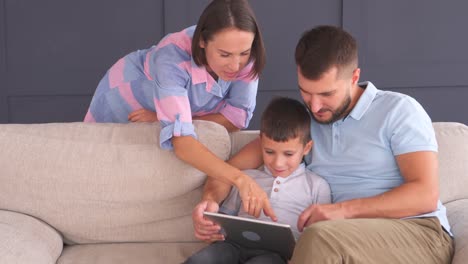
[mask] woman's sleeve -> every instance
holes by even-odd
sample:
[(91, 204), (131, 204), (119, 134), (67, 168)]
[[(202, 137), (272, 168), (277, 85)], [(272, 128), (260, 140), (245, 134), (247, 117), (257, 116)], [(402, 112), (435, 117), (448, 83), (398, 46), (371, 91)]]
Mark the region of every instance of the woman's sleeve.
[(173, 136), (191, 136), (196, 138), (196, 136), (192, 122), (192, 116), (189, 98), (188, 97), (187, 86), (191, 78), (184, 66), (190, 62), (190, 57), (185, 49), (181, 45), (177, 44), (168, 44), (161, 47), (156, 47), (152, 54), (149, 55), (149, 60), (146, 64), (148, 68), (147, 71), (151, 73), (151, 77), (154, 78), (155, 88), (153, 91), (153, 96), (157, 117), (161, 124), (160, 141), (161, 148), (166, 149), (174, 149), (171, 140)]
[(253, 78), (248, 75), (252, 66), (252, 63), (243, 69), (239, 75), (238, 79), (232, 83), (232, 86), (226, 98), (226, 106), (219, 112), (234, 125), (240, 129), (247, 128), (252, 117), (256, 104), (256, 98), (258, 87), (258, 78)]

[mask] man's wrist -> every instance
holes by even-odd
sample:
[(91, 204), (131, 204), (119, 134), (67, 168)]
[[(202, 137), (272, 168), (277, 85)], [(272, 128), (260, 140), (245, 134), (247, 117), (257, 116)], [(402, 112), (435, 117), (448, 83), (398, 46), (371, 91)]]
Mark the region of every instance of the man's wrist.
[(356, 200), (352, 200), (350, 201), (346, 201), (339, 203), (339, 205), (341, 208), (343, 215), (344, 218), (346, 219), (350, 219), (355, 218), (355, 204)]

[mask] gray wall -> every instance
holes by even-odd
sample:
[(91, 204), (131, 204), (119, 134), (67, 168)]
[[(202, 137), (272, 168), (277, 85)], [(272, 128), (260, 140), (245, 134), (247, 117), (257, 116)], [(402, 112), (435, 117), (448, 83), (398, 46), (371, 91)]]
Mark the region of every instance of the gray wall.
[[(290, 1), (276, 0), (251, 0), (265, 39), (268, 57), (267, 66), (260, 82), (256, 113), (249, 129), (257, 129), (260, 114), (271, 97), (278, 95), (289, 96), (299, 99), (293, 55), (295, 44), (303, 31), (319, 24), (330, 24), (344, 27), (356, 37), (360, 46), (360, 62), (362, 70), (362, 80), (371, 80), (380, 89), (397, 91), (413, 96), (423, 105), (434, 121), (454, 121), (468, 124), (468, 51), (468, 35), (464, 26), (468, 24), (468, 1), (419, 0), (415, 1), (329, 0), (325, 1), (311, 0)], [(167, 33), (179, 30), (195, 22), (208, 0), (101, 0), (97, 1), (85, 0), (78, 1), (66, 0), (0, 0), (0, 123), (34, 123), (82, 121), (97, 83), (109, 67), (122, 56), (134, 50), (151, 46)]]

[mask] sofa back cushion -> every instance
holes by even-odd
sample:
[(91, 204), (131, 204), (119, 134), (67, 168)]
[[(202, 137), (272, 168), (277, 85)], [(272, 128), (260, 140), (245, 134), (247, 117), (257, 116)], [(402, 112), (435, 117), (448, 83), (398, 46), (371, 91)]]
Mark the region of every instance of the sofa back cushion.
[[(194, 205), (199, 201), (205, 174), (178, 160), (172, 151), (159, 149), (159, 124), (113, 124), (63, 123), (56, 124), (0, 125), (0, 208), (23, 213), (36, 217), (46, 222), (61, 232), (68, 243), (80, 243), (132, 241), (195, 241), (191, 221), (191, 213)], [(230, 138), (225, 128), (217, 124), (205, 121), (194, 121), (195, 127), (200, 142), (222, 159), (227, 159), (230, 152)]]
[(438, 155), (439, 159), (439, 173), (440, 193), (441, 201), (445, 203), (459, 199), (468, 198), (468, 193), (466, 190), (466, 186), (468, 186), (468, 126), (460, 123), (450, 122), (433, 123), (436, 134), (437, 140), (439, 147), (439, 151)]

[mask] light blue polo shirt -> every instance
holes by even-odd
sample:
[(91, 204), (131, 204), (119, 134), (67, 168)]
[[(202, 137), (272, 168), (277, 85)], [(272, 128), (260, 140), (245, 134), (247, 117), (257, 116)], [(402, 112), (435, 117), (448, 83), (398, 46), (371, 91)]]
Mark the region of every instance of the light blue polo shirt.
[[(404, 179), (400, 173), (395, 157), (401, 154), (419, 151), (432, 151), (437, 152), (438, 148), (431, 120), (421, 105), (414, 99), (409, 96), (395, 92), (378, 90), (371, 82), (363, 82), (358, 85), (366, 89), (351, 112), (346, 117), (331, 124), (320, 124), (312, 119), (311, 134), (314, 144), (313, 151), (305, 158), (309, 169), (320, 175), (329, 183), (332, 193), (333, 202), (339, 202), (359, 198), (375, 196), (388, 191), (403, 184)], [(420, 215), (413, 217), (423, 217), (434, 216), (438, 217), (443, 227), (450, 232), (450, 227), (446, 215), (446, 210), (439, 199), (437, 210), (428, 214)]]

